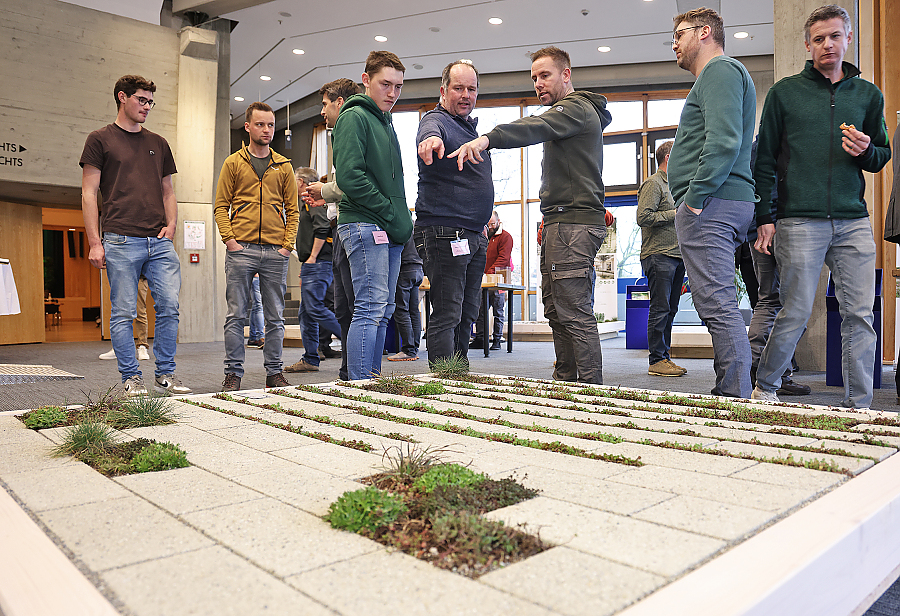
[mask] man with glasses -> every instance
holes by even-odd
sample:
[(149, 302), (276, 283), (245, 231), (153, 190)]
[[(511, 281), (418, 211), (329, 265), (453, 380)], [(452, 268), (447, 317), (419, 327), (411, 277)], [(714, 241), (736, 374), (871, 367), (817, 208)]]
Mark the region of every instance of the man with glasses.
[(456, 162), (444, 156), (477, 136), (477, 119), (470, 116), (476, 105), (479, 82), (478, 71), (469, 60), (458, 60), (447, 65), (442, 72), (439, 104), (422, 117), (417, 133), (419, 177), (414, 240), (430, 284), (432, 311), (426, 332), (429, 364), (455, 355), (466, 364), (471, 327), (479, 312), (482, 279), (486, 258), (487, 239), (483, 229), (491, 216), (494, 200), (490, 153), (483, 154), (484, 164), (465, 163), (460, 174)]
[(270, 105), (254, 101), (246, 110), (244, 127), (251, 141), (225, 160), (219, 177), (214, 208), (216, 223), (226, 248), (225, 266), (227, 311), (224, 329), (226, 360), (222, 391), (241, 390), (245, 352), (243, 332), (250, 301), (251, 280), (258, 273), (266, 328), (263, 351), (267, 387), (284, 387), (289, 385), (283, 374), (282, 353), (284, 333), (284, 300), (289, 259), (298, 230), (298, 188), (291, 161), (269, 148), (275, 129), (275, 117)]
[(712, 337), (716, 383), (711, 392), (715, 395), (748, 398), (751, 392), (750, 377), (751, 353), (744, 321), (738, 306), (735, 282), (735, 249), (745, 241), (748, 227), (753, 216), (755, 197), (750, 162), (755, 120), (756, 96), (752, 80), (742, 64), (724, 54), (724, 29), (721, 17), (712, 9), (700, 8), (676, 16), (672, 46), (678, 66), (690, 72), (697, 78), (686, 99), (669, 160), (668, 175), (670, 189), (677, 210), (675, 221), (679, 246), (698, 314), (705, 323)]
[(540, 206), (544, 219), (541, 254), (542, 292), (545, 313), (552, 329), (556, 356), (556, 366), (553, 376), (556, 380), (602, 384), (602, 358), (597, 324), (593, 311), (594, 259), (606, 235), (604, 199), (605, 193), (602, 177), (603, 149), (602, 131), (611, 121), (605, 97), (591, 92), (574, 90), (569, 53), (555, 47), (547, 47), (532, 53), (531, 74), (536, 92), (542, 104), (551, 107), (545, 113), (498, 126), (486, 134), (463, 145), (448, 156), (457, 157), (459, 169), (467, 162), (478, 163), (487, 148), (517, 148), (540, 143), (544, 144)]
[[(776, 393), (809, 318), (823, 264), (832, 272), (841, 318), (843, 407), (868, 408), (872, 401), (877, 338), (873, 326), (876, 248), (864, 196), (865, 184), (862, 172), (878, 173), (891, 157), (883, 111), (884, 97), (875, 85), (860, 78), (860, 70), (842, 60), (852, 40), (851, 21), (847, 12), (837, 5), (827, 5), (814, 10), (805, 24), (805, 45), (811, 56), (802, 72), (782, 79), (769, 90), (762, 113), (755, 173), (760, 202), (755, 211), (758, 225), (757, 250), (768, 255), (773, 242), (780, 275), (780, 296), (783, 302), (759, 362), (754, 399), (778, 401)], [(771, 210), (771, 195), (778, 171), (777, 234)]]
[[(117, 107), (116, 122), (89, 134), (80, 161), (82, 169), (82, 210), (90, 248), (89, 259), (93, 266), (107, 270), (111, 301), (110, 334), (126, 396), (147, 395), (147, 391), (135, 353), (133, 323), (136, 314), (138, 282), (142, 274), (146, 277), (154, 300), (156, 312), (154, 350), (156, 364), (154, 390), (161, 394), (187, 394), (192, 392), (175, 375), (175, 359), (179, 319), (180, 263), (173, 242), (177, 220), (177, 203), (172, 182), (176, 167), (170, 147), (164, 138), (142, 127), (154, 103), (155, 83), (137, 75), (125, 75), (116, 82), (113, 92)], [(102, 194), (102, 216), (99, 212), (98, 194)]]

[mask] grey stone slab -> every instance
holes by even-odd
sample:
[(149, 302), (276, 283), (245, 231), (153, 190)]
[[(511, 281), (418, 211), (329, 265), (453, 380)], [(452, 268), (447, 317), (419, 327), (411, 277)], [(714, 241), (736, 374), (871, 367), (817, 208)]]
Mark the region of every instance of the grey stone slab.
[(811, 444), (810, 447), (821, 447), (827, 449), (842, 450), (853, 456), (864, 456), (873, 458), (877, 461), (882, 461), (897, 452), (896, 448), (857, 443), (852, 443), (838, 440), (824, 439)]
[(128, 491), (81, 462), (77, 462), (57, 468), (12, 474), (4, 476), (4, 482), (32, 511), (41, 511), (100, 501), (104, 501), (131, 496)]
[[(360, 478), (380, 472), (385, 468), (380, 454), (369, 453), (324, 442), (320, 444), (278, 451), (274, 454), (285, 460), (320, 470), (344, 478)], [(234, 474), (237, 476), (250, 474), (247, 472)]]
[(40, 441), (31, 440), (0, 445), (0, 478), (11, 474), (60, 468), (77, 462), (72, 458), (67, 456), (56, 458), (50, 456), (53, 447), (52, 442), (40, 436)]
[(562, 546), (561, 545), (504, 568), (493, 571), (479, 578), (480, 582), (526, 600), (534, 601), (556, 612), (570, 616), (605, 616), (613, 614), (631, 603), (666, 583), (665, 578)]
[(517, 474), (524, 485), (541, 491), (541, 495), (546, 497), (595, 508), (623, 515), (628, 515), (673, 498), (672, 492), (655, 490), (606, 481), (591, 476), (569, 473), (532, 466), (526, 466), (517, 470)]
[(210, 430), (211, 433), (221, 438), (261, 451), (266, 452), (321, 443), (320, 440), (298, 434), (282, 429), (262, 424), (256, 424)]
[[(494, 464), (500, 466), (507, 464), (517, 467), (527, 465), (566, 472), (576, 473), (597, 478), (602, 478), (627, 471), (630, 467), (621, 464), (577, 456), (567, 455), (524, 446), (519, 446), (502, 443), (494, 443), (496, 448), (483, 453), (476, 459), (474, 466), (480, 469), (480, 464)], [(593, 451), (601, 450), (601, 444), (591, 443), (587, 446)], [(603, 443), (605, 452), (618, 446)]]
[(34, 431), (25, 427), (23, 423), (18, 417), (10, 415), (0, 416), (0, 446), (5, 445), (40, 442), (43, 438)]
[(97, 571), (119, 567), (150, 559), (165, 557), (211, 545), (211, 541), (166, 513), (137, 496), (132, 496), (109, 501), (93, 503), (43, 512), (38, 515), (51, 531), (91, 569)]
[(639, 459), (642, 463), (722, 476), (727, 476), (756, 464), (756, 461), (704, 453), (652, 446), (634, 443), (620, 443), (608, 447), (607, 452), (624, 456), (635, 459)]
[(172, 424), (163, 426), (152, 426), (128, 429), (123, 432), (134, 438), (144, 438), (156, 440), (160, 442), (169, 442), (177, 444), (186, 450), (191, 447), (203, 447), (213, 439), (210, 434), (198, 428), (184, 424)]
[(821, 463), (836, 465), (840, 469), (855, 474), (859, 473), (869, 468), (874, 464), (872, 460), (825, 453), (803, 451), (743, 443), (723, 442), (712, 447), (712, 449), (721, 450), (737, 455), (752, 456), (759, 460), (791, 459), (797, 462), (810, 462), (817, 461)]
[(772, 512), (782, 512), (797, 506), (817, 494), (820, 490), (812, 488), (796, 488), (718, 476), (648, 465), (610, 478), (609, 481), (625, 483), (730, 504)]
[(104, 582), (126, 605), (134, 616), (187, 616), (191, 615), (242, 616), (261, 614), (319, 616), (336, 616), (334, 612), (224, 548), (214, 546), (164, 558), (144, 562), (104, 572), (100, 575)]
[[(206, 447), (202, 448), (194, 447), (187, 449), (188, 460), (195, 465), (227, 478), (231, 478), (256, 472), (291, 473), (296, 466), (282, 458), (221, 439), (217, 439), (217, 447)], [(317, 447), (313, 445), (299, 448)], [(283, 451), (295, 451), (296, 448)]]
[(128, 475), (115, 478), (116, 482), (174, 515), (180, 515), (195, 511), (262, 498), (263, 494), (193, 466), (165, 471)]
[(757, 531), (766, 524), (775, 519), (777, 515), (770, 511), (766, 511), (681, 495), (662, 503), (633, 514), (635, 518), (729, 541), (733, 541)]
[(270, 498), (231, 505), (185, 514), (184, 519), (230, 549), (262, 568), (283, 577), (328, 565), (360, 555), (385, 549), (380, 544), (353, 533), (335, 530), (322, 519)]
[(723, 541), (631, 518), (544, 497), (538, 497), (506, 508), (487, 513), (486, 517), (512, 525), (524, 524), (532, 532), (539, 532), (541, 538), (552, 544), (566, 546), (665, 577), (677, 575), (705, 560), (725, 546)]
[(734, 478), (763, 483), (768, 483), (801, 489), (826, 490), (847, 480), (846, 475), (836, 473), (814, 470), (801, 467), (790, 466), (761, 462), (732, 474)]
[(330, 505), (345, 492), (364, 488), (362, 484), (297, 463), (291, 473), (277, 473), (263, 472), (235, 477), (232, 481), (294, 506), (313, 515), (321, 516), (327, 513)]
[(550, 616), (553, 612), (526, 600), (521, 599), (461, 576), (439, 569), (400, 552), (388, 553), (384, 550), (290, 577), (286, 581), (291, 585), (342, 614), (373, 616), (444, 616), (491, 614), (514, 614), (518, 616)]
[[(219, 408), (236, 412), (247, 417), (239, 417), (210, 409), (194, 406), (198, 409), (194, 414), (183, 419), (183, 423), (207, 430), (246, 425), (254, 420), (249, 418), (269, 418), (273, 415), (273, 411), (237, 401), (221, 400), (213, 398), (202, 401)], [(259, 403), (269, 403), (269, 400), (263, 399)]]

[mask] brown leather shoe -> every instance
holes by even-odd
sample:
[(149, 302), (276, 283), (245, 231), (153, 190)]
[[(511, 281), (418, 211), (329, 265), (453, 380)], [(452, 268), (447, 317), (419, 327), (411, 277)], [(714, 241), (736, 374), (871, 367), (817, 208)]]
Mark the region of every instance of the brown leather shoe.
[(266, 388), (289, 387), (290, 383), (286, 379), (282, 373), (277, 373), (266, 377)]
[(319, 371), (319, 367), (311, 364), (305, 361), (305, 359), (300, 359), (299, 361), (291, 365), (284, 368), (284, 371), (290, 373), (315, 372)]
[(648, 374), (653, 376), (674, 377), (681, 377), (684, 373), (681, 368), (680, 368), (669, 360), (661, 360), (649, 366)]
[(222, 387), (223, 392), (235, 391), (240, 390), (241, 384), (241, 378), (235, 374), (231, 373), (227, 373), (223, 382)]

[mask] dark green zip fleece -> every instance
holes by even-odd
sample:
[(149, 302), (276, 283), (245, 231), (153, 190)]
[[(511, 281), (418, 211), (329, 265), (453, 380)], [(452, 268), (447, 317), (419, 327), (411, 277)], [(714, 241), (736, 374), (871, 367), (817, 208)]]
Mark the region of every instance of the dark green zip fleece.
[(498, 126), (486, 134), (492, 148), (508, 149), (544, 143), (543, 171), (540, 192), (540, 207), (545, 224), (560, 223), (573, 223), (599, 226), (604, 224), (605, 213), (604, 202), (605, 193), (602, 178), (602, 130), (611, 123), (611, 114), (606, 109), (606, 99), (601, 95), (585, 91), (574, 91), (555, 103), (543, 115), (524, 118)]
[(411, 216), (406, 204), (401, 158), (396, 134), (391, 123), (391, 115), (381, 111), (368, 95), (358, 94), (349, 98), (343, 105), (332, 133), (335, 173), (338, 186), (343, 193), (339, 208), (338, 224), (358, 222), (374, 224), (385, 230), (393, 243), (404, 244), (411, 237), (413, 225)]
[[(782, 79), (769, 90), (762, 113), (757, 157), (754, 174), (759, 201), (756, 216), (758, 225), (775, 222), (771, 210), (772, 187), (778, 170), (777, 217), (798, 217), (851, 219), (869, 216), (864, 199), (865, 183), (862, 171), (877, 172), (891, 159), (888, 137), (883, 114), (883, 95), (875, 85), (858, 77), (860, 71), (850, 63), (843, 62), (844, 78), (834, 85), (808, 62), (801, 73)], [(871, 138), (870, 146), (861, 156), (853, 157), (842, 149), (841, 123), (851, 124)]]

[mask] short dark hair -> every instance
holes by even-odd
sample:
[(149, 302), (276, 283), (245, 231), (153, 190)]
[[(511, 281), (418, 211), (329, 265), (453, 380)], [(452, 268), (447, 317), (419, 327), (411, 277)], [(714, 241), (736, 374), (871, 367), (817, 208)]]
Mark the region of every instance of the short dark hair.
[(725, 40), (723, 20), (715, 10), (704, 7), (685, 12), (675, 16), (674, 19), (673, 32), (677, 29), (679, 24), (683, 22), (689, 23), (693, 26), (709, 26), (713, 39), (721, 48), (724, 52), (725, 46)]
[(346, 78), (340, 78), (325, 84), (319, 89), (319, 94), (323, 96), (327, 96), (329, 100), (333, 102), (339, 98), (343, 98), (345, 101), (354, 95), (360, 92), (358, 84), (350, 79)]
[(274, 113), (271, 107), (267, 104), (263, 102), (252, 102), (247, 108), (245, 115), (245, 120), (247, 123), (251, 123), (253, 111), (258, 110), (264, 112)]
[(382, 68), (389, 67), (405, 73), (405, 67), (402, 63), (397, 55), (388, 51), (371, 51), (367, 57), (365, 67), (365, 72), (371, 77), (378, 73)]
[(818, 8), (811, 13), (804, 26), (804, 36), (807, 43), (810, 41), (810, 29), (816, 22), (825, 21), (835, 18), (839, 18), (843, 19), (845, 34), (848, 34), (852, 28), (851, 19), (847, 11), (843, 8), (837, 5), (825, 5)]
[(674, 144), (674, 140), (669, 140), (662, 143), (657, 149), (655, 153), (657, 167), (661, 163), (670, 152)]
[(554, 46), (547, 46), (531, 54), (531, 59), (532, 63), (541, 58), (546, 57), (550, 57), (561, 71), (567, 68), (571, 69), (571, 62), (569, 54), (565, 51)]
[(445, 88), (449, 87), (450, 77), (450, 72), (454, 66), (463, 65), (470, 67), (475, 72), (476, 78), (476, 85), (479, 83), (480, 79), (478, 70), (475, 67), (471, 60), (465, 59), (460, 59), (450, 63), (443, 69), (441, 79), (441, 86)]
[(156, 85), (151, 81), (137, 75), (125, 75), (118, 80), (114, 87), (114, 98), (118, 109), (121, 103), (118, 98), (118, 92), (124, 92), (128, 98), (133, 95), (139, 90), (144, 90), (153, 93), (156, 91)]
[(297, 167), (295, 171), (295, 179), (302, 180), (308, 184), (318, 181), (319, 177), (318, 173), (315, 169), (308, 167)]

